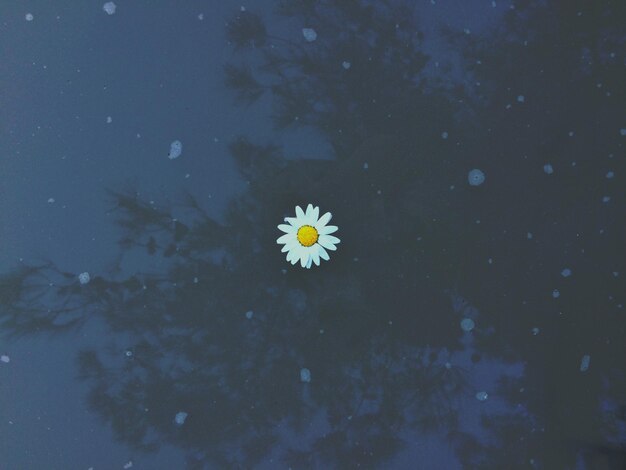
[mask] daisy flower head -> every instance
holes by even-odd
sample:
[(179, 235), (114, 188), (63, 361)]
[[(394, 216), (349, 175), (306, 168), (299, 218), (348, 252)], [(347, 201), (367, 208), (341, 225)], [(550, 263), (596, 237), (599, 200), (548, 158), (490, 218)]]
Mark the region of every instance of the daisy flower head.
[(298, 261), (302, 267), (309, 269), (314, 264), (320, 266), (320, 259), (329, 260), (328, 250), (335, 251), (340, 239), (330, 234), (337, 231), (339, 227), (328, 224), (332, 216), (330, 211), (319, 217), (319, 207), (308, 204), (305, 213), (300, 206), (295, 206), (296, 217), (285, 217), (286, 224), (279, 224), (278, 229), (285, 233), (277, 239), (277, 244), (283, 244), (282, 252), (287, 252), (286, 259), (294, 266)]

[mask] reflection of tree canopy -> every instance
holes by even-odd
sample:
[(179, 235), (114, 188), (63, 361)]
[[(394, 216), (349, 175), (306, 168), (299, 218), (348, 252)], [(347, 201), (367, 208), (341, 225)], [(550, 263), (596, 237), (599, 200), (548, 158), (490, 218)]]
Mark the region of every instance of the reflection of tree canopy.
[[(506, 28), (484, 39), (450, 37), (468, 60), (468, 75), (481, 82), (482, 95), (472, 89), (451, 89), (421, 74), (426, 62), (410, 2), (318, 1), (281, 2), (279, 12), (318, 32), (315, 43), (272, 36), (256, 13), (240, 11), (226, 29), (234, 46), (252, 50), (249, 63), (226, 66), (227, 83), (246, 104), (271, 93), (277, 126), (313, 126), (332, 144), (334, 160), (287, 160), (277, 147), (255, 144), (241, 137), (229, 149), (250, 189), (232, 203), (222, 223), (211, 219), (189, 195), (184, 217), (146, 203), (131, 192), (113, 193), (125, 252), (143, 251), (160, 260), (161, 273), (140, 272), (124, 279), (95, 276), (87, 286), (51, 265), (22, 268), (4, 277), (1, 287), (3, 329), (20, 335), (80, 326), (88, 315), (101, 314), (118, 341), (109, 351), (86, 350), (79, 357), (81, 376), (92, 382), (91, 403), (113, 426), (119, 438), (141, 449), (153, 449), (164, 439), (190, 450), (190, 465), (250, 466), (265, 458), (287, 459), (294, 467), (376, 465), (393, 456), (402, 446), (402, 436), (415, 429), (444, 428), (467, 468), (517, 468), (534, 459), (546, 468), (572, 467), (581, 441), (604, 444), (619, 435), (619, 419), (600, 404), (618, 403), (623, 394), (624, 320), (620, 314), (611, 252), (625, 232), (613, 219), (615, 208), (599, 203), (604, 184), (597, 160), (619, 149), (616, 124), (623, 98), (623, 65), (609, 55), (620, 46), (610, 5), (583, 11), (593, 17), (572, 28), (578, 10), (557, 3), (542, 7), (526, 1), (507, 15)], [(455, 365), (445, 367), (446, 354), (464, 347), (446, 290), (462, 291), (481, 311), (476, 362), (483, 356), (525, 363), (524, 377), (502, 381), (499, 392), (514, 407), (512, 412), (488, 416), (483, 424), (501, 439), (486, 443), (458, 427), (459, 397), (468, 394), (467, 373)], [(343, 242), (330, 263), (307, 272), (287, 265), (275, 243), (276, 226), (295, 205), (311, 202), (333, 212)], [(474, 165), (487, 171), (487, 184), (466, 190), (465, 176)], [(592, 368), (582, 376), (577, 365), (583, 353), (592, 355)], [(548, 181), (540, 168), (549, 160), (559, 171)], [(183, 426), (172, 425), (173, 416), (182, 409), (190, 415)], [(565, 281), (558, 274), (562, 266), (571, 264), (576, 276)], [(312, 370), (310, 385), (297, 380), (302, 366)], [(558, 302), (549, 295), (556, 286), (562, 291)], [(529, 334), (532, 327), (542, 328), (537, 338)], [(575, 128), (576, 141), (566, 134)]]

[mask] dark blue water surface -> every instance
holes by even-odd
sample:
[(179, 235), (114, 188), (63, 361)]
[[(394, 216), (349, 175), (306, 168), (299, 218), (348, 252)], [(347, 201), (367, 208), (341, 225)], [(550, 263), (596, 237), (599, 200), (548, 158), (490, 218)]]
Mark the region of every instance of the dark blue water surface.
[[(626, 162), (626, 5), (620, 0), (414, 0), (97, 1), (0, 1), (0, 469), (399, 469), (626, 469)], [(328, 260), (307, 270), (287, 262), (277, 243), (279, 223), (310, 203), (331, 214), (341, 242)]]

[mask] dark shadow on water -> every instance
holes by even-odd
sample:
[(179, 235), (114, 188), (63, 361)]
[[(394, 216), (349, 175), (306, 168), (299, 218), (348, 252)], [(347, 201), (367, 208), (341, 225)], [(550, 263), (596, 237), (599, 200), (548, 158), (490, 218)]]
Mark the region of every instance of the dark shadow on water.
[[(421, 436), (437, 434), (465, 468), (617, 468), (624, 463), (625, 335), (623, 261), (624, 219), (624, 184), (604, 177), (608, 171), (623, 172), (624, 36), (617, 33), (626, 20), (618, 3), (518, 2), (500, 28), (478, 37), (446, 33), (462, 54), (466, 76), (453, 88), (448, 80), (421, 76), (427, 61), (411, 2), (282, 2), (278, 12), (317, 31), (316, 41), (273, 36), (262, 17), (251, 11), (238, 12), (227, 26), (229, 39), (246, 60), (225, 66), (226, 82), (245, 105), (268, 93), (274, 103), (276, 127), (309, 126), (319, 130), (334, 150), (333, 160), (292, 160), (271, 144), (250, 142), (244, 135), (232, 141), (230, 151), (250, 188), (232, 202), (222, 222), (211, 219), (191, 195), (184, 196), (184, 218), (169, 208), (157, 208), (129, 190), (111, 192), (123, 256), (143, 253), (160, 267), (121, 278), (117, 270), (93, 276), (87, 284), (49, 264), (18, 268), (2, 277), (0, 323), (7, 334), (27, 335), (79, 328), (88, 315), (101, 315), (117, 348), (84, 350), (78, 357), (79, 376), (90, 384), (89, 404), (111, 425), (120, 441), (147, 452), (166, 442), (188, 450), (190, 468), (246, 468), (276, 460), (298, 468), (385, 467)], [(330, 261), (308, 271), (287, 264), (276, 243), (277, 225), (299, 205), (310, 203), (332, 212), (342, 242)], [(483, 186), (469, 187), (466, 174), (474, 167), (488, 175)], [(466, 316), (476, 322), (472, 332), (463, 332), (458, 323)], [(475, 398), (486, 382), (489, 398), (483, 404)], [(591, 356), (589, 370), (579, 370), (583, 355)], [(173, 422), (178, 412), (186, 412), (184, 425)], [(300, 380), (303, 367), (311, 372), (310, 382)], [(551, 176), (542, 170), (548, 162), (556, 169)]]

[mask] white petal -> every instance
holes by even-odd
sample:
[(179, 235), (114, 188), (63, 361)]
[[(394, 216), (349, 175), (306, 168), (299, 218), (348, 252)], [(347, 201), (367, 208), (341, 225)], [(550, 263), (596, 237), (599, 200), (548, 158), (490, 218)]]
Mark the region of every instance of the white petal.
[(332, 216), (333, 215), (329, 212), (327, 212), (319, 218), (318, 222), (316, 223), (316, 227), (318, 227), (320, 228), (324, 226), (331, 220)]
[(296, 206), (295, 209), (296, 215), (298, 219), (302, 219), (305, 217), (305, 213), (303, 211), (300, 207), (301, 206)]
[(319, 249), (315, 249), (311, 251), (311, 258), (314, 263), (318, 266), (320, 265), (320, 262)]
[(292, 251), (298, 247), (299, 245), (297, 241), (293, 242), (287, 242), (283, 247), (281, 250), (281, 252), (290, 251)]
[(303, 268), (307, 266), (306, 265), (308, 262), (310, 258), (310, 254), (305, 250), (301, 250), (300, 257), (300, 263)]
[(312, 258), (309, 254), (309, 257), (307, 263), (305, 267), (308, 269), (310, 269), (312, 264)]
[(286, 233), (278, 238), (277, 241), (278, 244), (284, 244), (289, 242), (290, 241), (295, 241), (297, 240), (294, 234), (292, 233)]
[(317, 243), (323, 247), (329, 250), (334, 251), (337, 249), (335, 245), (326, 238), (330, 236), (320, 236)]
[(307, 207), (306, 213), (307, 223), (313, 226), (316, 224), (319, 217), (319, 207), (315, 206), (315, 207), (311, 204), (310, 203)]
[(320, 257), (323, 259), (328, 261), (329, 260), (329, 256), (327, 252), (322, 246), (318, 245), (316, 245), (318, 248), (318, 252)]
[(286, 222), (293, 226), (297, 226), (298, 224), (298, 218), (290, 217), (285, 217), (284, 220)]
[(316, 227), (320, 235), (327, 235), (336, 232), (338, 229), (338, 227), (333, 225), (326, 225), (328, 226)]
[(293, 233), (297, 230), (293, 226), (285, 224), (281, 224), (277, 226), (279, 230), (280, 230), (286, 233)]
[(332, 235), (320, 235), (319, 239), (320, 238), (335, 245), (340, 243), (340, 239)]

